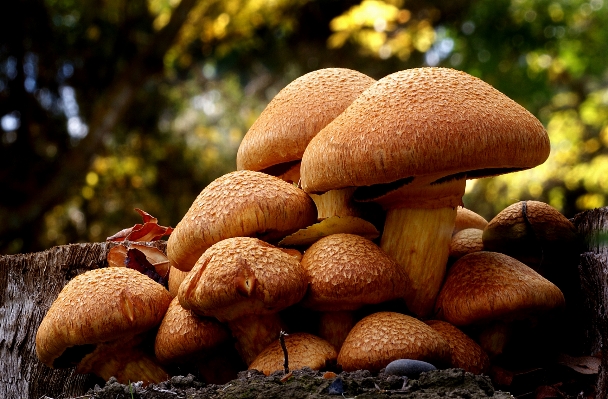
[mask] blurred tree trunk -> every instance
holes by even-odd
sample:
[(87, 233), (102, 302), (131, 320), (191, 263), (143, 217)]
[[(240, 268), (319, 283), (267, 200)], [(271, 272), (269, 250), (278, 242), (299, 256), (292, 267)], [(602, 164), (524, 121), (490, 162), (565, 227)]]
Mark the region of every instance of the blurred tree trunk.
[(586, 304), (581, 311), (588, 311), (588, 316), (583, 319), (588, 322), (584, 327), (586, 334), (586, 346), (592, 355), (601, 355), (601, 365), (596, 386), (596, 398), (608, 398), (608, 265), (608, 206), (580, 213), (573, 220), (576, 227), (584, 242), (584, 247), (581, 255), (579, 268), (582, 288)]
[[(15, 186), (21, 188), (28, 187), (28, 194), (25, 201), (8, 201), (5, 209), (0, 208), (0, 219), (4, 221), (0, 226), (0, 249), (18, 237), (25, 241), (21, 252), (31, 252), (35, 243), (36, 233), (43, 224), (44, 214), (65, 199), (66, 194), (83, 182), (93, 160), (103, 146), (103, 139), (110, 135), (133, 103), (137, 93), (143, 85), (163, 73), (163, 59), (166, 52), (170, 49), (197, 0), (182, 0), (174, 10), (168, 23), (156, 33), (145, 48), (135, 54), (125, 67), (116, 75), (111, 84), (95, 99), (89, 114), (84, 116), (88, 129), (88, 134), (75, 145), (71, 146), (56, 164), (36, 167), (38, 175), (32, 176), (22, 176), (18, 173), (27, 169), (22, 165), (11, 165), (15, 170), (2, 171), (5, 179), (16, 179)], [(21, 75), (11, 82), (16, 88), (12, 91), (28, 98), (23, 100), (22, 108), (29, 109), (39, 107), (30, 94), (23, 90), (23, 65), (17, 65), (17, 70)], [(27, 38), (16, 34), (12, 43), (13, 52), (20, 55), (15, 59), (20, 62), (25, 52), (24, 43)], [(20, 128), (24, 132), (18, 137), (29, 136), (24, 122)], [(30, 159), (20, 159), (25, 162), (36, 162)], [(27, 10), (20, 9), (15, 12), (27, 13)], [(8, 186), (9, 192), (15, 188)], [(44, 9), (42, 5), (36, 9)]]
[[(55, 247), (43, 252), (25, 254), (0, 256), (0, 355), (0, 398), (32, 398), (68, 396), (80, 396), (97, 383), (103, 384), (103, 381), (91, 375), (81, 375), (74, 373), (74, 369), (52, 369), (39, 362), (36, 354), (35, 339), (38, 328), (47, 311), (67, 282), (77, 275), (92, 269), (107, 266), (106, 256), (109, 250), (119, 244), (112, 242), (77, 244)], [(151, 244), (164, 251), (166, 245), (165, 241), (158, 241)]]

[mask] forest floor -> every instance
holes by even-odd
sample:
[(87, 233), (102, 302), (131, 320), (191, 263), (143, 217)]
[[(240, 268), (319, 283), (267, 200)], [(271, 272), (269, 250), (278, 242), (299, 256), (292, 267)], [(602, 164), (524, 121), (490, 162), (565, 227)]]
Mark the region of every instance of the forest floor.
[[(241, 372), (237, 378), (223, 385), (204, 384), (191, 375), (174, 377), (163, 383), (144, 386), (140, 383), (126, 385), (120, 384), (111, 378), (103, 387), (97, 386), (80, 398), (95, 399), (160, 399), (177, 398), (200, 399), (256, 398), (271, 399), (277, 398), (300, 399), (342, 398), (373, 399), (379, 398), (410, 399), (416, 398), (433, 399), (446, 398), (479, 399), (484, 398), (505, 399), (514, 397), (510, 393), (495, 389), (489, 377), (471, 374), (459, 369), (440, 370), (424, 373), (417, 379), (410, 379), (401, 376), (387, 375), (381, 372), (374, 377), (369, 371), (345, 372), (338, 374), (320, 372), (305, 368), (297, 370), (286, 376), (283, 372), (276, 372), (268, 376), (254, 370)], [(515, 397), (519, 398), (550, 399), (593, 398), (593, 377), (580, 374), (571, 374), (572, 378), (562, 378), (557, 383), (550, 385), (542, 385), (545, 381), (538, 380), (535, 388), (529, 392), (518, 392)]]

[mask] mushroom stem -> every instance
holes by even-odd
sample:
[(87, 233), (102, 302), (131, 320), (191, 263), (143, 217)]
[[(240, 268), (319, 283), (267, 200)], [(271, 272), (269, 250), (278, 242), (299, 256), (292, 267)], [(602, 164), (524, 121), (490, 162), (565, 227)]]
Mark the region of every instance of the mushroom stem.
[(436, 298), (444, 278), (449, 254), (449, 248), (456, 215), (456, 208), (446, 207), (433, 209), (417, 208), (400, 208), (388, 210), (380, 247), (404, 267), (407, 277), (406, 293), (404, 299), (409, 310), (419, 317), (428, 317), (432, 312)]
[(317, 208), (318, 215), (318, 219), (321, 220), (334, 216), (361, 216), (360, 205), (353, 203), (352, 198), (355, 188), (344, 188), (346, 189), (331, 190), (321, 194), (310, 194)]
[(236, 347), (244, 362), (249, 366), (254, 359), (271, 343), (279, 338), (281, 331), (285, 329), (281, 320), (277, 314), (270, 314), (261, 316), (258, 315), (244, 316), (227, 323), (231, 331), (233, 336), (237, 341)]
[(328, 311), (324, 312), (321, 312), (319, 326), (319, 336), (333, 345), (337, 352), (339, 352), (342, 345), (348, 334), (355, 324), (355, 319), (352, 311)]
[(495, 357), (502, 354), (512, 334), (512, 327), (509, 323), (502, 321), (496, 321), (483, 329), (479, 335), (479, 344), (491, 358)]

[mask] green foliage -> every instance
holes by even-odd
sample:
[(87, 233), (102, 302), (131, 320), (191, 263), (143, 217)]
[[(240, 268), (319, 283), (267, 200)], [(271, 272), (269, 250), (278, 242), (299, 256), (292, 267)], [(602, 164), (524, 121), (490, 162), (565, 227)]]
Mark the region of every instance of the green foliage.
[[(6, 222), (0, 232), (0, 246), (5, 253), (38, 250), (65, 243), (100, 240), (141, 220), (133, 208), (141, 208), (157, 217), (162, 225), (176, 225), (197, 195), (211, 180), (235, 168), (235, 154), (242, 137), (270, 99), (287, 83), (310, 70), (332, 66), (349, 67), (379, 78), (397, 70), (425, 65), (450, 66), (478, 76), (526, 107), (544, 123), (551, 138), (552, 151), (547, 163), (531, 170), (469, 183), (464, 204), (489, 218), (512, 202), (523, 199), (545, 200), (569, 216), (586, 209), (608, 204), (608, 10), (603, 0), (486, 0), (474, 1), (330, 0), (228, 0), (181, 0), (115, 1), (29, 0), (13, 4), (1, 23), (5, 39), (0, 45), (0, 117), (13, 116), (19, 127), (0, 130), (1, 181), (11, 194), (0, 199), (0, 215)], [(65, 88), (72, 90), (77, 108), (69, 108)], [(88, 129), (88, 137), (74, 136), (74, 125)], [(62, 179), (70, 182), (61, 190), (49, 190)], [(85, 153), (86, 164), (71, 161)], [(178, 35), (169, 35), (176, 26), (180, 28)], [(187, 18), (177, 19), (185, 9)]]

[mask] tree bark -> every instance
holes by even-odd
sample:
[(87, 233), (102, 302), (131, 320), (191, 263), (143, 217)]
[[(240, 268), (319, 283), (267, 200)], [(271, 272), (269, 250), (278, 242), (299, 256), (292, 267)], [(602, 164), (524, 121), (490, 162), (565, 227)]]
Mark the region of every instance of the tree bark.
[[(0, 256), (0, 398), (28, 398), (80, 396), (97, 383), (104, 384), (101, 380), (93, 376), (76, 374), (73, 369), (51, 369), (39, 362), (35, 348), (35, 337), (39, 326), (51, 305), (67, 282), (77, 275), (89, 270), (107, 266), (106, 258), (109, 249), (122, 243), (111, 242), (74, 244), (51, 248), (43, 252), (25, 254)], [(151, 244), (165, 251), (166, 242), (159, 241)]]
[(590, 354), (601, 356), (601, 365), (596, 386), (596, 398), (603, 398), (608, 397), (608, 354), (606, 350), (608, 346), (608, 206), (581, 213), (574, 217), (573, 221), (583, 240), (583, 248), (580, 258), (579, 271), (585, 306), (580, 310), (589, 312), (584, 319), (586, 323), (584, 327), (586, 341), (585, 345), (589, 350)]

